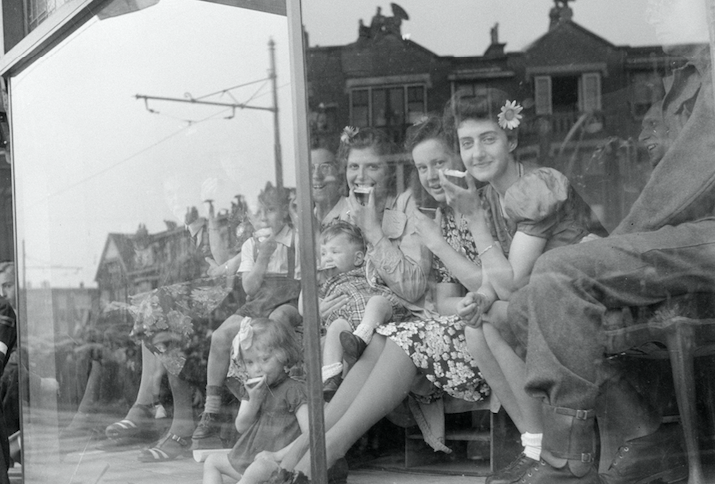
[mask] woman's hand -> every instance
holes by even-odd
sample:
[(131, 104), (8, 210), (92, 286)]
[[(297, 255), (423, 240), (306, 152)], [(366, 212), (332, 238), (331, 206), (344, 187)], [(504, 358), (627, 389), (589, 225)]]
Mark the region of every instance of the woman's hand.
[(436, 244), (444, 240), (441, 229), (441, 211), (437, 209), (434, 220), (419, 211), (415, 211), (414, 217), (415, 227), (416, 230), (426, 247), (432, 250)]
[(475, 328), (480, 328), (483, 322), (482, 319), (483, 314), (489, 309), (490, 302), (486, 295), (479, 292), (469, 292), (457, 305), (457, 313), (464, 322), (469, 326)]
[(348, 301), (348, 297), (345, 294), (339, 293), (337, 294), (333, 294), (323, 299), (319, 299), (319, 310), (321, 319), (325, 320), (332, 312), (337, 310), (343, 307)]
[(465, 178), (467, 182), (467, 190), (451, 182), (440, 169), (439, 176), (441, 185), (445, 192), (447, 202), (450, 207), (467, 217), (483, 216), (483, 212), (481, 207), (481, 203), (473, 177), (468, 172)]
[(383, 236), (380, 217), (377, 211), (375, 197), (375, 190), (371, 191), (366, 205), (362, 205), (357, 199), (353, 189), (351, 189), (348, 198), (351, 219), (362, 231), (367, 243), (376, 244)]

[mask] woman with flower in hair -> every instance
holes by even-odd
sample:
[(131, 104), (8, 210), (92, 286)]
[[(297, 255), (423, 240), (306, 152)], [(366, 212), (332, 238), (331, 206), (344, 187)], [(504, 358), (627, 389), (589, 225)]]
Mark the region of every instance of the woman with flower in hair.
[[(538, 425), (532, 429), (524, 418), (519, 420), (519, 408), (503, 375), (499, 380), (500, 361), (493, 355), (481, 323), (481, 315), (497, 297), (505, 299), (527, 281), (535, 260), (542, 252), (556, 246), (579, 242), (587, 233), (588, 207), (576, 194), (562, 175), (554, 170), (525, 168), (513, 156), (517, 143), (514, 129), (521, 119), (519, 106), (506, 102), (505, 94), (490, 89), (485, 95), (470, 99), (454, 98), (445, 111), (446, 137), (440, 134), (425, 136), (410, 148), (418, 170), (426, 162), (427, 168), (451, 152), (452, 140), (458, 140), (459, 151), (468, 173), (439, 170), (437, 176), (424, 176), (423, 187), (436, 198), (442, 194), (454, 213), (442, 218), (442, 232), (446, 240), (462, 242), (459, 251), (440, 246), (434, 235), (424, 237), (425, 243), (432, 248), (449, 271), (470, 292), (458, 305), (453, 303), (460, 293), (454, 287), (451, 299), (452, 313), (460, 306), (463, 317), (457, 315), (381, 326), (362, 357), (350, 371), (325, 411), (327, 460), (330, 467), (372, 425), (399, 405), (421, 376), (432, 384), (427, 396), (438, 397), (442, 391), (461, 399), (477, 401), (490, 394), (482, 375), (494, 375), (498, 397), (505, 397), (523, 432), (539, 433)], [(297, 477), (306, 483), (310, 470), (308, 439), (301, 436), (281, 463), (283, 468), (271, 482), (290, 482)], [(467, 179), (467, 188), (461, 188), (447, 179), (445, 173)], [(421, 234), (433, 229), (423, 219), (417, 223)], [(491, 476), (490, 482), (511, 482), (512, 476)], [(474, 178), (488, 185), (477, 191)], [(479, 362), (473, 357), (481, 351), (487, 352)], [(448, 314), (451, 304), (442, 304), (437, 304)], [(469, 264), (455, 255), (468, 257)]]

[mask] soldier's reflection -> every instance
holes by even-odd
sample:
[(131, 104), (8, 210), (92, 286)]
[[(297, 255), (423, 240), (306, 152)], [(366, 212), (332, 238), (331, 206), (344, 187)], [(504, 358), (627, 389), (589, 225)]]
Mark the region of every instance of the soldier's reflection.
[(639, 142), (646, 148), (652, 168), (656, 166), (666, 153), (670, 145), (670, 141), (668, 137), (668, 132), (663, 119), (661, 102), (655, 102), (646, 113), (642, 122), (642, 129), (638, 138)]
[[(715, 198), (715, 118), (705, 5), (703, 0), (649, 0), (648, 16), (667, 54), (684, 58), (687, 62), (667, 79), (662, 118), (670, 144), (632, 209), (609, 237), (582, 244), (555, 249), (539, 257), (528, 285), (512, 296), (509, 306), (509, 321), (521, 340), (527, 344), (527, 392), (543, 401), (544, 431), (542, 445), (542, 462), (528, 471), (524, 483), (595, 483), (674, 482), (687, 479), (688, 466), (680, 446), (682, 431), (678, 426), (666, 424), (635, 395), (631, 400), (623, 391), (606, 406), (624, 422), (617, 452), (603, 456), (606, 471), (599, 475), (594, 465), (596, 400), (606, 381), (622, 379), (621, 370), (610, 365), (606, 353), (620, 351), (607, 345), (606, 310), (659, 304), (674, 297), (696, 292), (715, 293), (715, 224), (712, 211)], [(607, 329), (632, 330), (636, 322), (623, 317)], [(701, 482), (698, 476), (690, 476), (691, 482)]]

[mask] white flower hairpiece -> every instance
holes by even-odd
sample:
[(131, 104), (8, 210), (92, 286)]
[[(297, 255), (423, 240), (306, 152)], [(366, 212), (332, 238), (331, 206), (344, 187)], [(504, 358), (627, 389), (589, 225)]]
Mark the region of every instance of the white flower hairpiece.
[(346, 126), (343, 130), (342, 135), (341, 133), (340, 141), (343, 143), (347, 143), (359, 132), (359, 128), (358, 127)]
[(523, 116), (519, 113), (523, 110), (523, 107), (515, 102), (507, 100), (504, 106), (501, 107), (501, 111), (498, 115), (498, 123), (501, 128), (511, 130), (517, 128), (520, 124), (521, 120)]

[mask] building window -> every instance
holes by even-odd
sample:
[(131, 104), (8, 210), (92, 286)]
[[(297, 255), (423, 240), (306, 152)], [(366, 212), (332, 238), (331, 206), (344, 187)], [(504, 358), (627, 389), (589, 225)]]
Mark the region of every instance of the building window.
[(407, 116), (409, 124), (414, 124), (425, 114), (425, 90), (424, 86), (412, 86), (407, 88)]
[(385, 128), (398, 127), (413, 123), (419, 119), (426, 111), (425, 103), (426, 103), (425, 89), (424, 85), (384, 87), (354, 89), (351, 92), (351, 124), (359, 127), (370, 126)]
[(351, 114), (352, 124), (358, 127), (364, 127), (369, 125), (369, 114), (370, 110), (369, 101), (369, 89), (352, 90), (351, 97), (351, 107), (352, 109)]
[(586, 73), (581, 76), (579, 86), (579, 106), (581, 112), (592, 112), (601, 110), (601, 78), (599, 73)]
[(549, 115), (553, 113), (552, 104), (552, 80), (550, 76), (536, 76), (534, 80), (535, 94), (535, 109), (537, 115)]
[(534, 81), (536, 115), (549, 115), (555, 112), (567, 113), (580, 112), (591, 112), (601, 110), (601, 77), (599, 73), (585, 73), (579, 76), (568, 75), (564, 76), (535, 76)]

